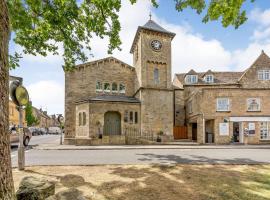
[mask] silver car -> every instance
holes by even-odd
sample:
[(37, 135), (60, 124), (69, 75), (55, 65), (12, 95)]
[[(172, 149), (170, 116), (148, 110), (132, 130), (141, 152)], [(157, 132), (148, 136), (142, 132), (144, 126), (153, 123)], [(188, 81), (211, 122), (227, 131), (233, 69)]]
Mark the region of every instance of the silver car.
[[(19, 132), (15, 129), (11, 129), (10, 132), (10, 143), (11, 145), (18, 144), (19, 142)], [(32, 136), (32, 134), (29, 130), (28, 128), (23, 128), (23, 142), (24, 146), (28, 146), (29, 143)]]

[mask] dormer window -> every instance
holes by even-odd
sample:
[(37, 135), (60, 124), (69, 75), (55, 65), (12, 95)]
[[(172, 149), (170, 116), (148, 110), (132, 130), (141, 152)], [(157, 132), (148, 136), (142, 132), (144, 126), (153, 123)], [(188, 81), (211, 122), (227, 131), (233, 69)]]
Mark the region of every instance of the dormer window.
[(214, 76), (212, 75), (205, 75), (204, 80), (206, 83), (213, 83), (214, 81)]
[(186, 75), (185, 80), (186, 83), (189, 84), (197, 83), (198, 79), (198, 76), (196, 75)]
[(259, 70), (258, 73), (258, 80), (270, 80), (270, 70)]

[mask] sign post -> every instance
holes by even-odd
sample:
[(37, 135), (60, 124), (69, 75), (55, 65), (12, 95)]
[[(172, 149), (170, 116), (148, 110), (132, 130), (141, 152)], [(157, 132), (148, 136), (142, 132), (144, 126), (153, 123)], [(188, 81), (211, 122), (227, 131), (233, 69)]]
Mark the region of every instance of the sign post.
[(23, 126), (23, 106), (26, 106), (29, 101), (29, 96), (27, 91), (22, 85), (22, 81), (13, 81), (10, 86), (10, 95), (13, 102), (18, 106), (19, 116), (19, 138), (18, 157), (18, 169), (20, 170), (24, 170), (25, 164), (25, 150), (23, 142), (24, 137)]

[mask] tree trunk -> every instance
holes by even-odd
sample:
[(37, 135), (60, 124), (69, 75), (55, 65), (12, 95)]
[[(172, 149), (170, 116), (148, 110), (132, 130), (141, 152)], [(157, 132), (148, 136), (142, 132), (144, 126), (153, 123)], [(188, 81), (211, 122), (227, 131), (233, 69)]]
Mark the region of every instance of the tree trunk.
[(8, 91), (9, 81), (8, 58), (8, 53), (9, 31), (9, 24), (8, 11), (6, 3), (6, 0), (0, 0), (0, 163), (1, 161), (0, 168), (0, 200), (11, 200), (15, 199), (12, 173), (10, 152), (9, 133), (9, 118), (8, 120), (9, 115), (8, 110), (9, 97)]

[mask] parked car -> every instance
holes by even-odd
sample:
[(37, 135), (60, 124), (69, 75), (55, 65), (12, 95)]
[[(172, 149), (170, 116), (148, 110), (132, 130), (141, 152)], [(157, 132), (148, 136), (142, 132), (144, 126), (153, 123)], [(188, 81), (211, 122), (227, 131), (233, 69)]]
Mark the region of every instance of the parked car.
[(48, 134), (48, 129), (46, 128), (40, 128), (40, 131), (42, 135), (47, 134)]
[[(19, 133), (17, 129), (12, 128), (10, 131), (10, 141), (11, 145), (14, 144), (18, 144), (19, 142)], [(32, 134), (28, 128), (23, 128), (23, 142), (24, 146), (28, 146), (28, 145), (31, 139), (32, 135)]]
[(30, 127), (28, 128), (29, 130), (32, 134), (32, 136), (35, 136), (40, 135), (40, 132), (38, 128), (34, 127)]
[(60, 134), (61, 133), (61, 129), (58, 127), (49, 127), (49, 132), (48, 130), (49, 134)]

